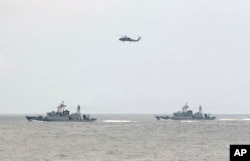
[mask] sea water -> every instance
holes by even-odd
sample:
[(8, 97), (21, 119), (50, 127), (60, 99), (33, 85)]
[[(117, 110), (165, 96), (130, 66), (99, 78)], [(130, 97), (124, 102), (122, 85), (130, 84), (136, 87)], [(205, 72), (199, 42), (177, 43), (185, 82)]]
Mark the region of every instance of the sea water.
[(250, 144), (250, 115), (218, 115), (218, 119), (207, 121), (203, 120), (185, 121), (157, 121), (153, 115), (93, 115), (93, 117), (97, 117), (98, 121), (93, 123), (69, 122), (28, 122), (23, 115), (0, 115), (0, 160), (3, 161), (212, 161), (229, 161), (229, 144)]

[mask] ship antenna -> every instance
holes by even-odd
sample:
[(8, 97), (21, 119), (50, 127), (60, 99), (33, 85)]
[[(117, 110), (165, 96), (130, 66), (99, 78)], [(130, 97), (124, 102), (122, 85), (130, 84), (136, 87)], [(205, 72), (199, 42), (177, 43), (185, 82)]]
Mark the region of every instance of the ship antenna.
[(80, 109), (80, 105), (78, 105), (77, 110), (77, 114), (81, 114)]
[(182, 112), (187, 112), (187, 111), (189, 107), (187, 102), (183, 107), (182, 110)]
[(60, 112), (64, 111), (64, 107), (68, 107), (64, 104), (64, 101), (62, 101), (62, 103), (56, 108), (58, 108), (58, 112)]
[(199, 109), (199, 113), (202, 113), (202, 108), (200, 104)]

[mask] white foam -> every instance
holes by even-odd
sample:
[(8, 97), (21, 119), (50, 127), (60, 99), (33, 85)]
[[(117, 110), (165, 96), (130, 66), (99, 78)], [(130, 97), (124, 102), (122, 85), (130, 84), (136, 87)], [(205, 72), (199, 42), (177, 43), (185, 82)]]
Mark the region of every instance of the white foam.
[(130, 122), (132, 121), (129, 120), (105, 120), (102, 122), (106, 122), (117, 123)]
[(180, 122), (187, 123), (191, 123), (196, 121), (184, 120), (186, 121), (182, 121)]
[(45, 121), (37, 120), (30, 120), (33, 122), (43, 122)]
[(245, 118), (241, 120), (247, 121), (250, 121), (250, 118)]
[(242, 119), (218, 119), (221, 121), (250, 121), (250, 118), (244, 118)]
[(172, 119), (161, 119), (161, 117), (159, 121), (172, 121)]
[(218, 119), (221, 121), (233, 121), (237, 119), (235, 119)]

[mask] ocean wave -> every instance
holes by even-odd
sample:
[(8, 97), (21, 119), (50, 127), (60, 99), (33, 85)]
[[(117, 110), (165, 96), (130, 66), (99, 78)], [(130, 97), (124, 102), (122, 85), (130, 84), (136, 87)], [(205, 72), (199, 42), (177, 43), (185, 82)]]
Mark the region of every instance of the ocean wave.
[(174, 121), (171, 119), (159, 119), (159, 121)]
[(117, 123), (132, 122), (129, 120), (104, 120), (103, 122), (114, 123), (112, 122)]
[(45, 121), (37, 120), (31, 120), (31, 122), (43, 122)]
[(242, 120), (246, 121), (250, 121), (250, 118), (243, 118)]
[(197, 122), (195, 121), (186, 120), (184, 121), (180, 121), (183, 123), (188, 123)]
[(250, 118), (244, 118), (242, 119), (218, 119), (221, 121), (250, 121)]
[(238, 119), (230, 119), (224, 118), (226, 119), (218, 119), (221, 121), (233, 121)]

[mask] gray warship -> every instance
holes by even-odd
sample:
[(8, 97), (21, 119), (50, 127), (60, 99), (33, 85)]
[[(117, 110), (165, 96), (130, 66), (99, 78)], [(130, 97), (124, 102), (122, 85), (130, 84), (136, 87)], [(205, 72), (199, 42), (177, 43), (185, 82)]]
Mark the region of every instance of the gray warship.
[(63, 122), (93, 122), (97, 120), (96, 118), (91, 118), (89, 114), (85, 114), (81, 115), (80, 108), (80, 106), (78, 105), (76, 113), (71, 114), (69, 113), (71, 112), (66, 109), (65, 111), (65, 107), (67, 107), (64, 103), (64, 101), (62, 101), (62, 103), (56, 108), (58, 109), (56, 113), (55, 111), (49, 112), (47, 113), (47, 117), (46, 115), (45, 117), (41, 115), (37, 116), (26, 116), (27, 120), (30, 121), (45, 121), (50, 122), (54, 121)]
[(180, 111), (173, 113), (173, 116), (163, 115), (157, 115), (154, 117), (158, 120), (172, 120), (170, 119), (175, 120), (213, 120), (217, 117), (211, 117), (210, 114), (206, 113), (203, 114), (202, 112), (202, 108), (203, 107), (199, 106), (199, 111), (195, 113), (193, 113), (193, 111), (189, 109), (189, 108), (188, 104), (185, 104), (182, 109), (182, 111)]

